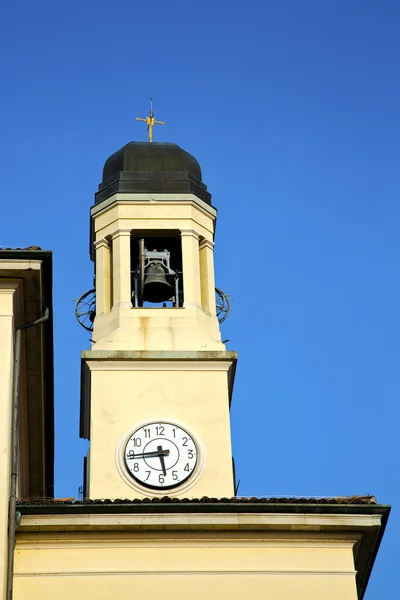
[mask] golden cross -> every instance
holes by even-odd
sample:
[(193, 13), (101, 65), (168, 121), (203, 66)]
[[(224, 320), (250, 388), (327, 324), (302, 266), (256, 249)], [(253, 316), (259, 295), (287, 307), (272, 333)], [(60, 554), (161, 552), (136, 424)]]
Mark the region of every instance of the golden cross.
[(165, 124), (164, 122), (158, 121), (154, 119), (154, 114), (152, 106), (152, 99), (150, 99), (150, 112), (148, 117), (144, 118), (138, 118), (137, 116), (136, 120), (143, 121), (147, 123), (147, 128), (149, 135), (149, 142), (153, 142), (153, 128), (154, 124)]

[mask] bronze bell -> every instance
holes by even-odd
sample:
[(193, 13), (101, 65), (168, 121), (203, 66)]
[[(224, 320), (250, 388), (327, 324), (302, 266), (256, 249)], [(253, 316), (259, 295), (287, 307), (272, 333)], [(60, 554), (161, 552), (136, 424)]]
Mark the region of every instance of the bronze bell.
[(156, 303), (164, 302), (170, 299), (173, 294), (173, 287), (167, 282), (164, 268), (160, 262), (151, 262), (147, 268), (145, 273), (144, 286), (144, 300), (149, 302)]

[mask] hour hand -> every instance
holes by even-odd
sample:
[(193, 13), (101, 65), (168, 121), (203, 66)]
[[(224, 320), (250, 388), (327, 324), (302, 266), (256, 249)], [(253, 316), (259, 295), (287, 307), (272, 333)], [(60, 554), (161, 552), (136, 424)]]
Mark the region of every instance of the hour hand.
[(158, 451), (154, 451), (139, 453), (131, 455), (127, 455), (127, 459), (149, 458), (153, 458), (160, 457), (164, 458), (164, 456), (168, 456), (170, 452), (168, 449), (162, 450), (157, 450)]

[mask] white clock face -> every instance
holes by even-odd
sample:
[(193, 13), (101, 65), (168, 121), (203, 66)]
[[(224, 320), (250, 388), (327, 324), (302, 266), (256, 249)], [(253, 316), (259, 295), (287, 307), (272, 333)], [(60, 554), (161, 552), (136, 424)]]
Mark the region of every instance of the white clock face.
[(191, 436), (182, 428), (172, 423), (160, 422), (153, 422), (139, 428), (131, 435), (126, 444), (124, 454), (126, 467), (130, 475), (139, 483), (152, 489), (169, 489), (180, 485), (191, 476), (197, 464), (198, 452), (196, 444)]

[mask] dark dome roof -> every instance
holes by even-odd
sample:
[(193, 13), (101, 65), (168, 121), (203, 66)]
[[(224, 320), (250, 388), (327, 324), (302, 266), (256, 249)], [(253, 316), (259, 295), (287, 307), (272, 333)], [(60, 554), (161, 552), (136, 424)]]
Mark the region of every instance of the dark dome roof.
[(192, 193), (211, 205), (211, 196), (207, 191), (207, 187), (203, 184), (200, 165), (194, 157), (175, 144), (168, 143), (130, 142), (108, 158), (104, 165), (102, 182), (96, 195), (96, 204), (100, 203), (116, 193), (159, 193), (176, 194)]

